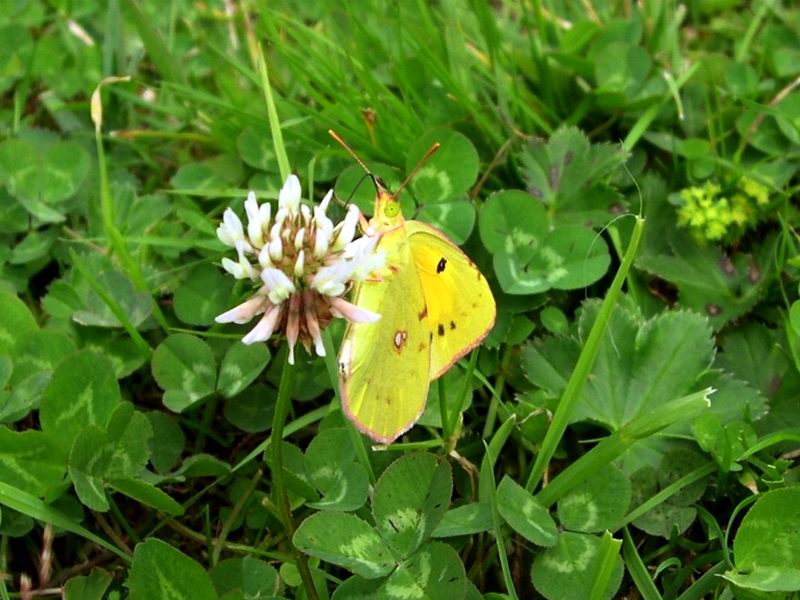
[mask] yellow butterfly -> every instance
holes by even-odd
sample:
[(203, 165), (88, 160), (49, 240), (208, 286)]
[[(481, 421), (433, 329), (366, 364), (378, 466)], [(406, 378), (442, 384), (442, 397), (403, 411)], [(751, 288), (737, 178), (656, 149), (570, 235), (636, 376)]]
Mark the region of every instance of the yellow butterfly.
[[(377, 249), (387, 254), (387, 270), (380, 280), (363, 282), (354, 290), (353, 303), (382, 316), (376, 323), (349, 324), (338, 358), (341, 396), (345, 413), (361, 431), (376, 441), (388, 444), (412, 427), (424, 411), (430, 381), (440, 377), (458, 360), (477, 346), (493, 326), (496, 314), (495, 302), (486, 279), (471, 260), (438, 229), (422, 222), (403, 218), (397, 195), (417, 170), (419, 165), (394, 194), (387, 191), (361, 160), (334, 131), (331, 135), (343, 145), (372, 178), (377, 190), (374, 213), (365, 233), (380, 236)], [(428, 153), (420, 165), (437, 149), (436, 144)]]

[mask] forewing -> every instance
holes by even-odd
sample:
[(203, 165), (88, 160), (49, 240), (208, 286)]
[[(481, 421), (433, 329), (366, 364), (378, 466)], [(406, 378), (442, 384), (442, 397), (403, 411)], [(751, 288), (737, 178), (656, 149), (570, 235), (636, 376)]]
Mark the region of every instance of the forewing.
[(489, 332), (495, 322), (496, 310), (495, 302), (487, 280), (472, 261), (440, 231), (419, 221), (407, 221), (408, 240), (426, 301), (428, 323), (432, 334), (432, 345), (430, 369), (430, 379), (436, 379), (460, 358), (477, 346)]
[(430, 348), (430, 329), (426, 315), (425, 298), (404, 229), (401, 227), (383, 235), (377, 249), (387, 252), (389, 268), (381, 281), (367, 281), (360, 284), (354, 296), (354, 302), (361, 307), (381, 315), (381, 320), (370, 324), (349, 324), (339, 357), (340, 386), (344, 411), (360, 430), (376, 441), (390, 443), (414, 424), (424, 410), (429, 386)]

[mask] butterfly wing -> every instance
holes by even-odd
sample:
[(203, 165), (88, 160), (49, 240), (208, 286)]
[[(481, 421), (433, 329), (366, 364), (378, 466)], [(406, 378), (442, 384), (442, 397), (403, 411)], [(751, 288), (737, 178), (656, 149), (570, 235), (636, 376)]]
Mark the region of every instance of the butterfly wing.
[(344, 411), (360, 430), (376, 441), (388, 444), (410, 428), (422, 414), (427, 399), (430, 363), (430, 328), (426, 314), (425, 296), (414, 263), (405, 228), (402, 226), (384, 234), (377, 248), (386, 252), (388, 269), (381, 281), (366, 281), (359, 284), (353, 300), (359, 307), (381, 314), (381, 320), (370, 324), (349, 324), (339, 356), (340, 387)]
[(495, 301), (487, 281), (475, 264), (438, 229), (418, 221), (407, 221), (408, 240), (426, 301), (428, 323), (432, 334), (432, 346), (430, 368), (430, 379), (436, 379), (458, 360), (479, 344), (494, 325), (496, 313)]

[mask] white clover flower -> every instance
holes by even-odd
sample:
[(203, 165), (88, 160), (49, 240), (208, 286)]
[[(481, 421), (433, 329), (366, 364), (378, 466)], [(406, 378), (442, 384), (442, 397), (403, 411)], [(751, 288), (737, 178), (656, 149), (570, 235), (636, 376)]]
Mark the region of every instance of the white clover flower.
[(250, 192), (244, 204), (247, 221), (246, 229), (233, 209), (226, 209), (216, 234), (222, 243), (236, 250), (237, 260), (222, 258), (222, 267), (234, 277), (260, 283), (253, 296), (241, 304), (215, 318), (218, 323), (248, 323), (257, 315), (262, 315), (255, 327), (246, 334), (242, 340), (246, 345), (265, 341), (277, 332), (284, 331), (289, 345), (289, 361), (294, 364), (294, 347), (299, 340), (309, 352), (312, 345), (318, 357), (326, 355), (320, 332), (334, 316), (358, 323), (377, 321), (381, 316), (351, 304), (342, 297), (355, 283), (375, 276), (385, 265), (385, 254), (376, 251), (377, 236), (367, 236), (354, 240), (357, 225), (361, 216), (357, 207), (351, 205), (343, 221), (335, 225), (326, 213), (332, 197), (331, 191), (312, 209), (300, 203), (301, 189), (299, 179), (291, 174), (279, 193), (278, 208), (272, 220), (270, 203), (259, 205), (254, 193)]

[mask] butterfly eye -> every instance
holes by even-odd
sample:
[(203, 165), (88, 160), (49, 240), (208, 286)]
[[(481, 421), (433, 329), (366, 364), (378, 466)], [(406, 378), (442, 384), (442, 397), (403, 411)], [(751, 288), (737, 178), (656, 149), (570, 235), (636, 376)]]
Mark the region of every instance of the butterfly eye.
[(400, 211), (399, 203), (396, 201), (392, 201), (387, 204), (385, 210), (385, 215), (390, 218), (398, 215)]

